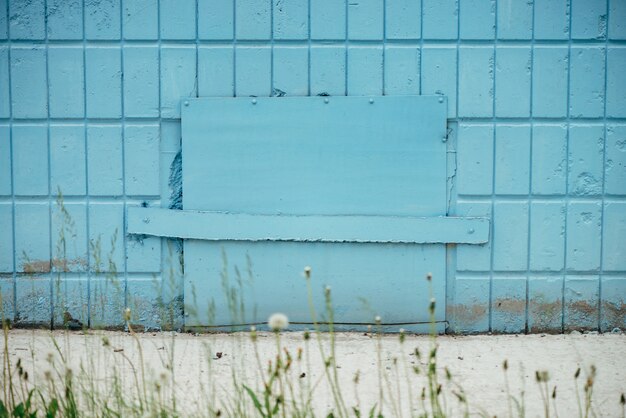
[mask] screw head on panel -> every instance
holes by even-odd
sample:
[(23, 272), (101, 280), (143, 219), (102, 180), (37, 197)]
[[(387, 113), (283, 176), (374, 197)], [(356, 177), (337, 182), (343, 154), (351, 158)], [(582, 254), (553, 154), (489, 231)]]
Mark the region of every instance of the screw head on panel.
[(468, 230), (468, 234), (473, 234), (475, 232), (474, 228), (469, 228)]
[(143, 223), (148, 224), (150, 223), (150, 219), (146, 217), (147, 218), (143, 218)]
[(256, 99), (252, 99), (251, 103), (254, 105), (258, 104), (257, 103), (257, 100)]
[(446, 142), (447, 141), (447, 137), (445, 136), (444, 135), (441, 139), (442, 142)]
[(444, 102), (444, 98), (443, 97), (439, 97), (438, 101), (440, 102), (438, 103), (443, 103)]
[(327, 98), (325, 98), (324, 101), (325, 104), (328, 104), (329, 103), (329, 99)]
[(184, 101), (184, 106), (189, 106), (189, 101)]
[(374, 99), (372, 98), (370, 98), (369, 101), (370, 104), (373, 104), (374, 103)]

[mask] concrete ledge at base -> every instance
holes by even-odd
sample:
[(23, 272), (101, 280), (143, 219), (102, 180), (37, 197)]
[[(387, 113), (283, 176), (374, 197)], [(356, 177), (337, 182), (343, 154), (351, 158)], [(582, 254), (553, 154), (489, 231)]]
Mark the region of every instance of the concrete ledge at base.
[(130, 207), (127, 216), (127, 233), (177, 238), (222, 241), (271, 241), (393, 243), (438, 244), (454, 243), (471, 244), (482, 244), (489, 241), (489, 219), (477, 217), (398, 217), (376, 216), (353, 216), (349, 215), (329, 216), (308, 215), (304, 216), (286, 215), (257, 215), (187, 210), (172, 210), (156, 208)]

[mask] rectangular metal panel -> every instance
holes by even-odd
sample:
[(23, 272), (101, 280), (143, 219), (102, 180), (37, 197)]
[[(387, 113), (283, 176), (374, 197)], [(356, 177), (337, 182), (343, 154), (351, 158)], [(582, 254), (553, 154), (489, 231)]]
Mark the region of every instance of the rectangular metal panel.
[(210, 98), (190, 99), (183, 108), (182, 128), (184, 209), (191, 209), (258, 214), (430, 216), (446, 214), (446, 159), (444, 138), (446, 134), (446, 103), (441, 96), (388, 96), (372, 97)]
[(316, 215), (309, 216), (277, 215), (256, 215), (184, 210), (172, 210), (156, 208), (129, 207), (127, 218), (127, 233), (218, 241), (228, 240), (237, 241), (284, 241), (307, 242), (358, 242), (401, 243), (457, 243), (474, 244), (487, 243), (489, 234), (489, 220), (485, 218), (459, 217), (416, 217)]
[[(384, 324), (395, 324), (409, 330), (406, 323), (429, 322), (428, 308), (430, 297), (429, 285), (425, 277), (428, 271), (433, 274), (433, 296), (438, 301), (435, 314), (437, 321), (445, 318), (445, 246), (441, 245), (270, 242), (216, 242), (187, 240), (185, 244), (185, 298), (186, 312), (191, 313), (185, 319), (185, 326), (217, 326), (266, 322), (270, 313), (281, 312), (287, 314), (291, 322), (311, 323), (307, 287), (303, 272), (305, 266), (312, 266), (311, 288), (317, 319), (321, 321), (328, 321), (324, 295), (326, 286), (330, 286), (334, 312), (334, 321), (353, 325), (373, 322), (378, 314)], [(242, 313), (240, 300), (245, 308)]]
[[(223, 213), (198, 220), (198, 233), (226, 239), (214, 242), (185, 240), (185, 284), (186, 326), (224, 325), (264, 321), (272, 312), (284, 312), (295, 322), (311, 322), (302, 270), (307, 264), (314, 269), (313, 290), (318, 313), (324, 311), (323, 286), (331, 285), (336, 321), (344, 323), (373, 323), (375, 315), (381, 315), (384, 324), (425, 322), (429, 320), (427, 307), (431, 293), (424, 277), (428, 271), (434, 274), (432, 293), (439, 301), (435, 319), (444, 320), (445, 280), (445, 246), (364, 242), (410, 237), (410, 227), (431, 228), (430, 221), (412, 221), (408, 218), (439, 217), (446, 215), (446, 100), (440, 96), (391, 96), (383, 97), (204, 98), (185, 101), (182, 106), (183, 168), (183, 208), (187, 211), (197, 210)], [(297, 238), (361, 242), (257, 242), (258, 238)], [(246, 282), (248, 268), (254, 283)]]

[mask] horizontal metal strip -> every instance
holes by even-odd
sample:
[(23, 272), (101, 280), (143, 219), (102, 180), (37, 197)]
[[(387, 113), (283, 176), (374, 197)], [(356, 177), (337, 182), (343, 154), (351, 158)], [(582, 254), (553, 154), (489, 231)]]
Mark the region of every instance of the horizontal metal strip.
[(284, 241), (307, 242), (351, 242), (374, 243), (453, 243), (476, 244), (486, 243), (489, 238), (489, 218), (453, 217), (398, 217), (376, 216), (330, 216), (256, 215), (186, 210), (173, 210), (153, 208), (128, 207), (128, 233), (190, 239), (221, 241)]

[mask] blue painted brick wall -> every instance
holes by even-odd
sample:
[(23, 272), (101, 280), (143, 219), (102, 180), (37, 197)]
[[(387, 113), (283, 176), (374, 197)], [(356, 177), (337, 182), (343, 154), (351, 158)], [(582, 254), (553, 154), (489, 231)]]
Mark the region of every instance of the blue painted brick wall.
[[(451, 332), (557, 332), (575, 329), (609, 329), (626, 326), (626, 2), (619, 0), (362, 0), (356, 3), (343, 0), (0, 0), (0, 288), (4, 313), (21, 325), (60, 325), (65, 312), (91, 326), (121, 326), (123, 306), (133, 307), (133, 321), (151, 327), (164, 326), (161, 308), (177, 306), (182, 296), (177, 243), (157, 238), (125, 236), (125, 209), (131, 205), (171, 206), (170, 168), (180, 148), (180, 98), (197, 96), (314, 95), (445, 94), (448, 98), (451, 198), (448, 215), (489, 217), (493, 220), (487, 245), (448, 245), (447, 314)], [(175, 308), (175, 327), (183, 320)]]

